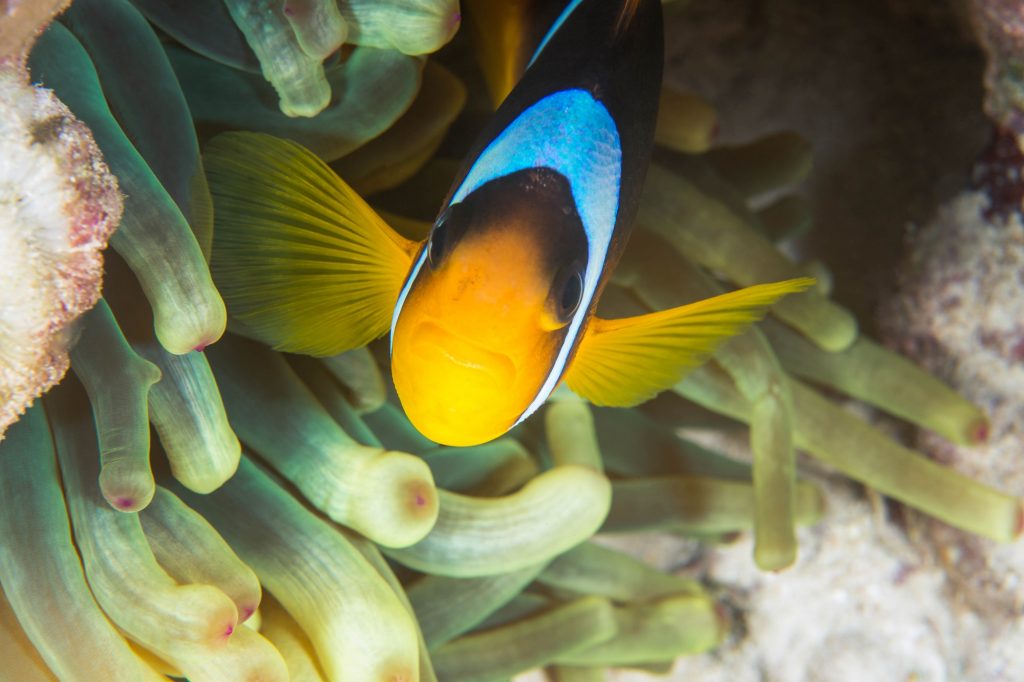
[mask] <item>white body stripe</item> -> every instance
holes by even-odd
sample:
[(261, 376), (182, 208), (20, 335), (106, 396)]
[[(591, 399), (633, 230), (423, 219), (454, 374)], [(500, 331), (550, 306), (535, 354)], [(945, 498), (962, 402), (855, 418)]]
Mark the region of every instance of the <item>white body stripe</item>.
[[(537, 409), (555, 387), (595, 296), (617, 217), (621, 174), (621, 146), (617, 128), (606, 108), (586, 91), (574, 89), (554, 93), (543, 98), (522, 113), (482, 152), (453, 196), (451, 204), (458, 202), (489, 181), (529, 168), (550, 168), (567, 178), (587, 238), (588, 261), (583, 280), (582, 298), (551, 370), (535, 399), (520, 417), (520, 421)], [(425, 260), (425, 250), (415, 264), (398, 300), (392, 320), (392, 338), (405, 299)]]

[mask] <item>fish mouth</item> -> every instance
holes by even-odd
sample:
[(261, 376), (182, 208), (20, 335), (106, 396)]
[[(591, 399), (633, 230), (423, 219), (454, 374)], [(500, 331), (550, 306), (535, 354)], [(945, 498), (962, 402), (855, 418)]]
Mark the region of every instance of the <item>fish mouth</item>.
[(514, 382), (517, 373), (515, 364), (508, 355), (490, 349), (477, 342), (461, 336), (432, 321), (422, 321), (415, 329), (412, 335), (412, 344), (417, 349), (416, 354), (425, 362), (436, 362), (440, 360), (451, 363), (458, 372), (479, 378), (488, 378), (487, 383), (493, 383), (496, 388), (507, 388)]

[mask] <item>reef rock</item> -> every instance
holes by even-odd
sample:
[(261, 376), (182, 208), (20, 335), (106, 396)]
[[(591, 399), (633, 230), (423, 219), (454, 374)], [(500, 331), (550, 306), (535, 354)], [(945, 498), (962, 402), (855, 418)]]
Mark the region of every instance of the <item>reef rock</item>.
[[(919, 435), (918, 448), (963, 473), (1017, 495), (1024, 494), (1024, 405), (1020, 399), (1024, 389), (1024, 227), (1020, 212), (991, 212), (991, 199), (980, 191), (966, 192), (942, 208), (933, 223), (914, 234), (899, 296), (883, 309), (882, 321), (888, 342), (944, 380), (984, 410), (991, 421), (987, 444), (968, 448), (954, 446), (929, 432)], [(965, 534), (938, 523), (921, 519), (924, 535), (948, 573), (954, 600), (963, 607), (961, 624), (986, 644), (964, 661), (963, 680), (1020, 679), (1024, 676), (1024, 627), (1019, 620), (1024, 606), (1024, 544), (1001, 545)]]
[(119, 221), (122, 207), (116, 181), (104, 164), (90, 133), (50, 91), (30, 85), (18, 66), (0, 66), (0, 171), (0, 436), (32, 400), (58, 381), (68, 369), (67, 324), (99, 299), (102, 274), (102, 250)]

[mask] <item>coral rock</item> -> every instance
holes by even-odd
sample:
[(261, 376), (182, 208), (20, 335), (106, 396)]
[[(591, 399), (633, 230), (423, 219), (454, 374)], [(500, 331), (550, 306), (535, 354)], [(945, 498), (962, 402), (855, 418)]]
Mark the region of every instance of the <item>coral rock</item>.
[(987, 93), (985, 107), (990, 117), (999, 125), (1014, 131), (1018, 137), (1018, 146), (1024, 137), (1024, 82), (1021, 78), (1021, 68), (1024, 52), (1024, 7), (1015, 0), (972, 0), (969, 5), (976, 35), (988, 58), (985, 80)]
[(27, 85), (20, 70), (0, 68), (0, 148), (5, 149), (0, 161), (0, 436), (32, 400), (58, 381), (69, 367), (67, 324), (99, 299), (102, 274), (102, 250), (119, 222), (122, 208), (116, 181), (103, 162), (89, 130), (48, 90)]
[[(972, 447), (957, 447), (930, 433), (921, 433), (918, 446), (936, 459), (969, 476), (994, 484), (1013, 494), (1024, 495), (1024, 467), (1019, 456), (1024, 446), (1024, 409), (1019, 398), (1024, 381), (1024, 297), (1020, 296), (1024, 277), (1024, 224), (1018, 212), (1002, 217), (991, 214), (991, 201), (981, 191), (964, 193), (942, 208), (934, 221), (915, 236), (900, 293), (882, 313), (887, 340), (953, 386), (985, 411), (991, 424), (985, 443)], [(963, 679), (1021, 679), (1024, 660), (1019, 654), (1024, 637), (1020, 616), (1024, 606), (1024, 547), (1021, 543), (993, 544), (934, 522), (922, 521), (924, 534), (947, 571), (957, 599), (967, 609), (960, 623), (962, 638), (973, 637), (984, 643), (966, 657)]]
[(24, 60), (32, 44), (54, 16), (70, 4), (70, 0), (3, 0), (0, 4), (0, 66), (13, 66), (19, 69), (23, 67)]

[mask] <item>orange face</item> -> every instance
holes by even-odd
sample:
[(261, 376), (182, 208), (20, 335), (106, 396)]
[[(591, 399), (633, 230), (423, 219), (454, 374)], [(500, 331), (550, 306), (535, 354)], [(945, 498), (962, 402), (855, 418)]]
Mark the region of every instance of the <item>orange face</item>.
[(566, 337), (566, 328), (579, 302), (586, 244), (574, 210), (564, 211), (568, 188), (533, 170), (515, 182), (500, 180), (485, 186), (445, 213), (433, 230), (424, 261), (403, 303), (392, 335), (392, 372), (397, 393), (410, 420), (428, 439), (450, 445), (473, 445), (496, 438), (513, 426), (537, 396), (548, 377)]

